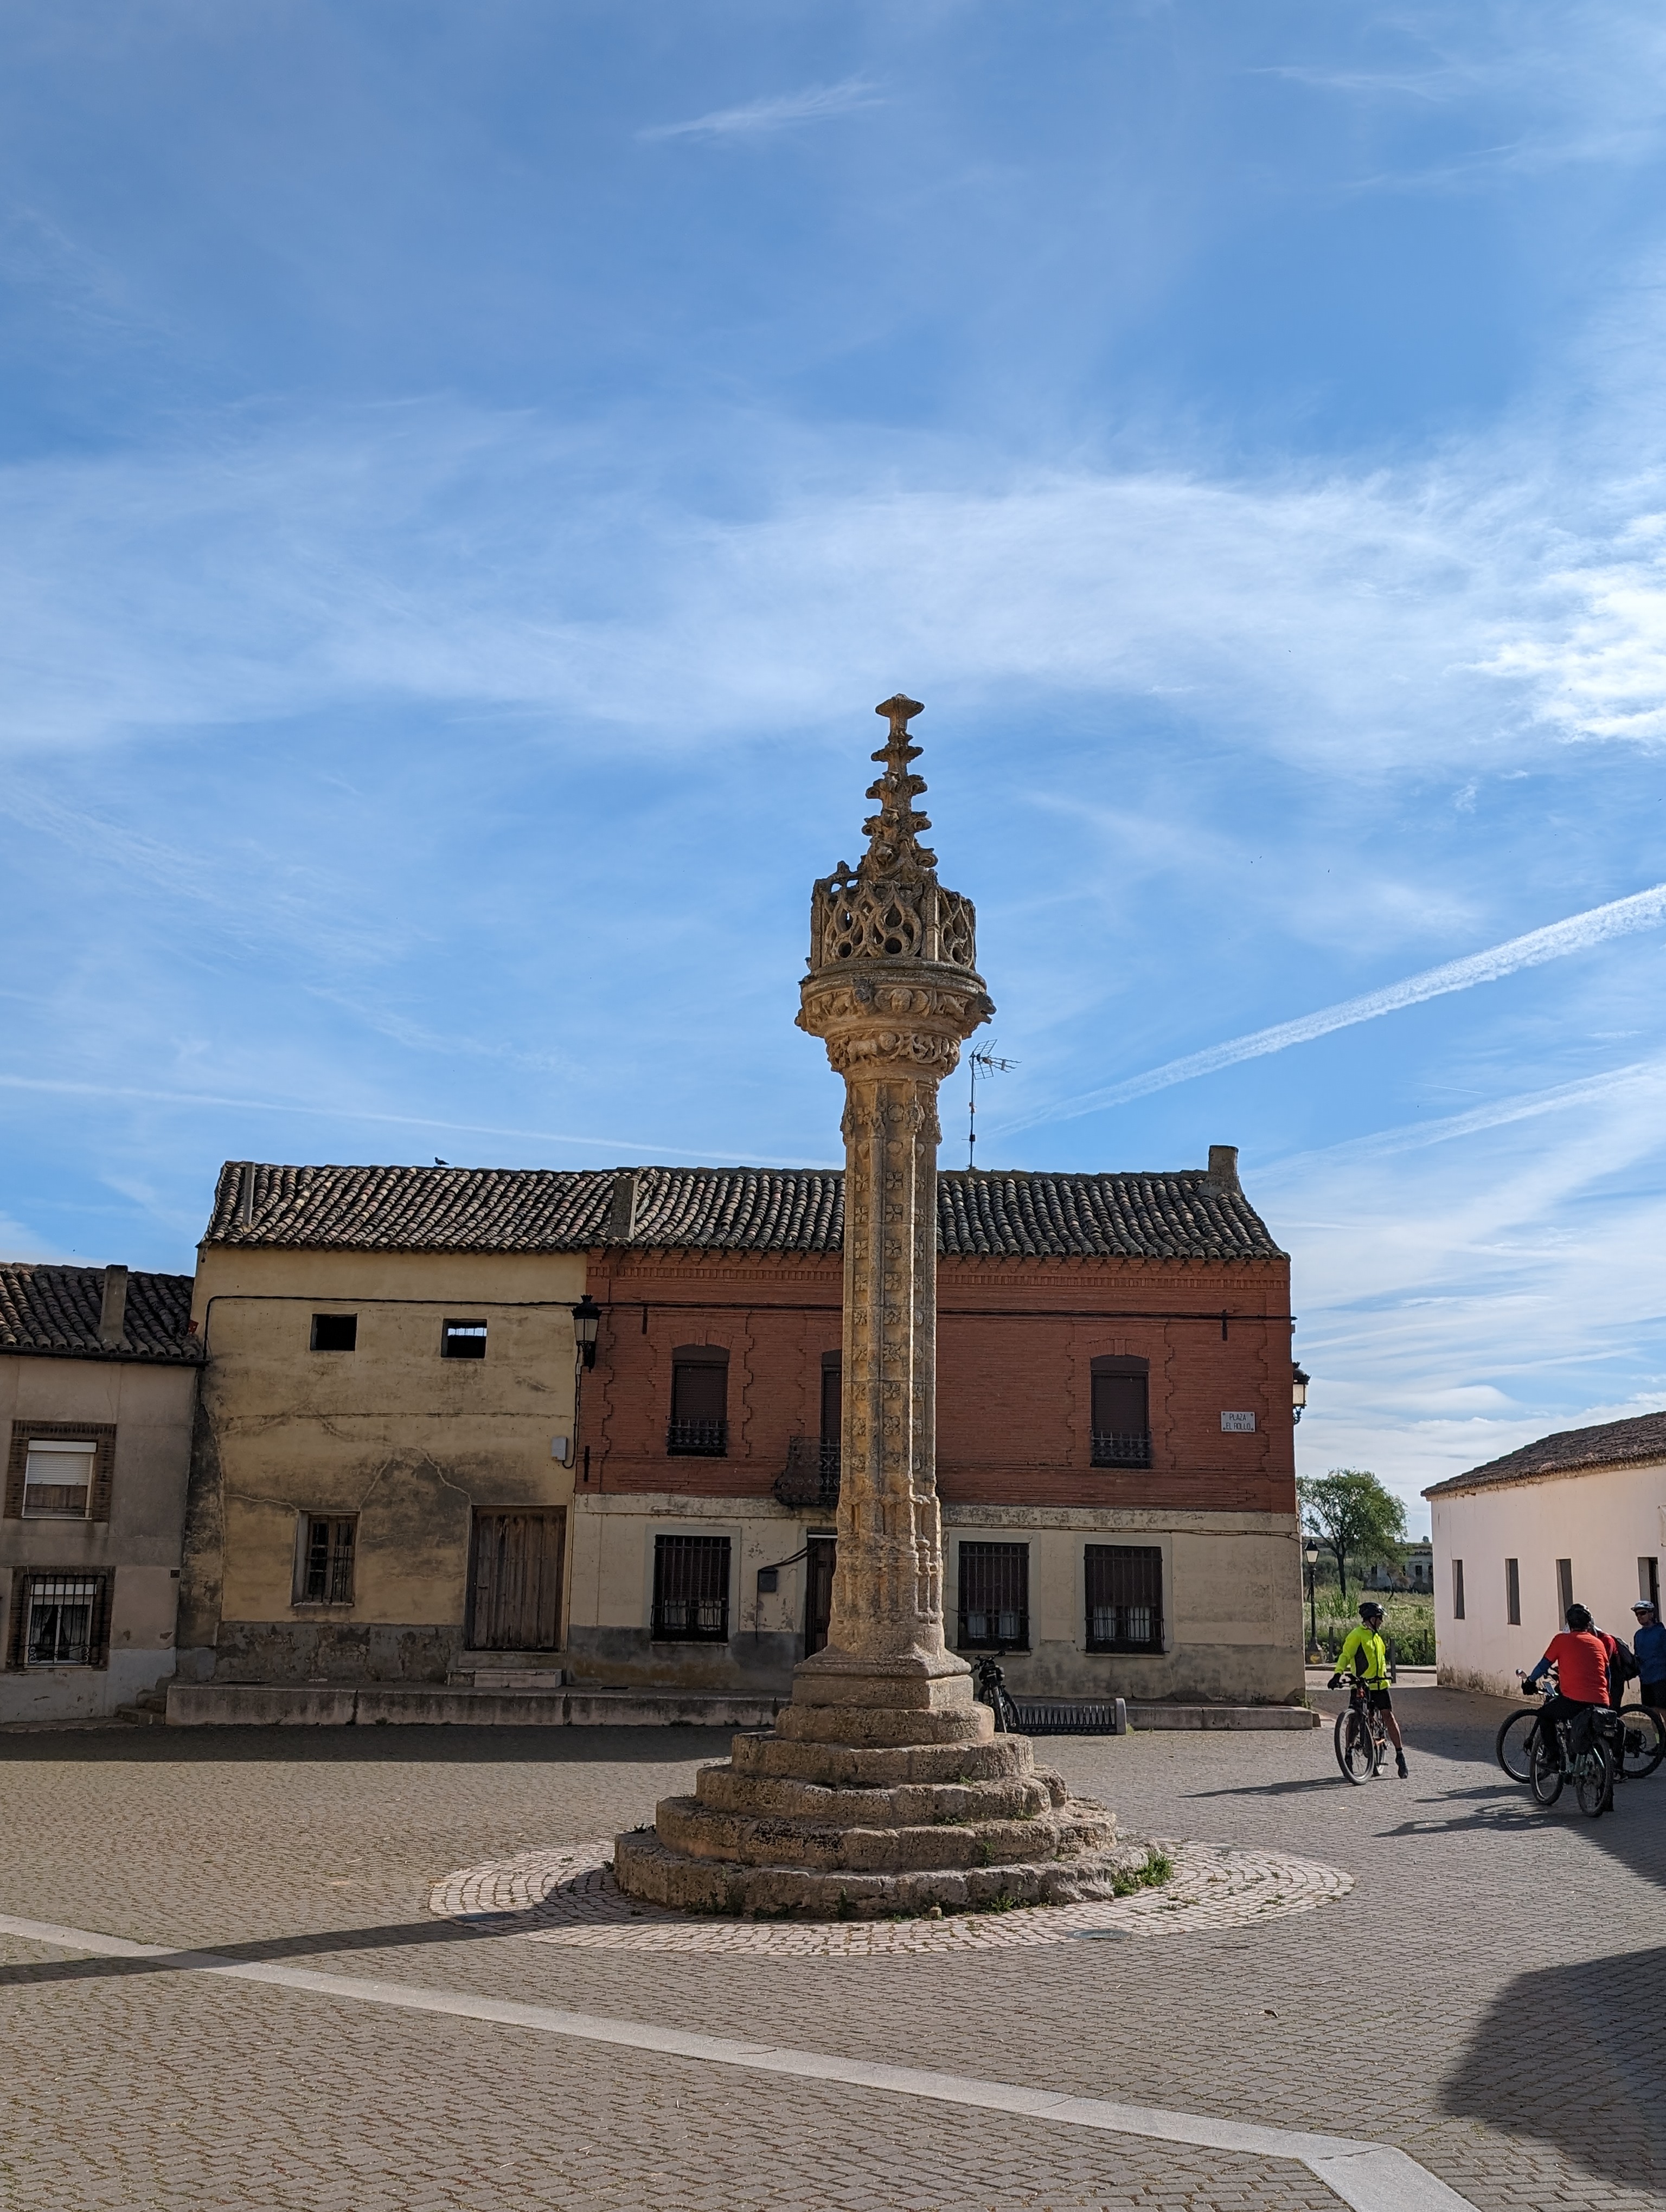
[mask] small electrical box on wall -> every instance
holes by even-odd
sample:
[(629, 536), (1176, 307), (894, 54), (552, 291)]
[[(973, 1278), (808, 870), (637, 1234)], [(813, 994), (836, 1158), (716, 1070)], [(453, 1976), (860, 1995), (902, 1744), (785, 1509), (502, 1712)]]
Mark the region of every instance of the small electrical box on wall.
[(759, 1595), (776, 1594), (779, 1584), (779, 1569), (774, 1565), (758, 1569), (757, 1577), (757, 1589)]
[(551, 1440), (551, 1457), (564, 1466), (570, 1464), (571, 1457), (571, 1438), (562, 1436), (556, 1436)]

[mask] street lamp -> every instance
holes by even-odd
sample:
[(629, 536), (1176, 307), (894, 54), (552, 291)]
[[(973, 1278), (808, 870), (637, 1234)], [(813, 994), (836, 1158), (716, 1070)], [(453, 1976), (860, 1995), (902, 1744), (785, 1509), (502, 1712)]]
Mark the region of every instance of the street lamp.
[(1319, 1659), (1316, 1634), (1316, 1584), (1319, 1548), (1316, 1543), (1310, 1540), (1305, 1545), (1304, 1556), (1306, 1566), (1310, 1610), (1310, 1641), (1308, 1656), (1310, 1664)]
[(1310, 1378), (1298, 1364), (1292, 1363), (1292, 1399), (1294, 1424), (1298, 1425), (1307, 1402), (1307, 1392)]
[(587, 1291), (581, 1301), (571, 1308), (575, 1347), (586, 1369), (594, 1369), (599, 1325), (602, 1316), (601, 1310)]

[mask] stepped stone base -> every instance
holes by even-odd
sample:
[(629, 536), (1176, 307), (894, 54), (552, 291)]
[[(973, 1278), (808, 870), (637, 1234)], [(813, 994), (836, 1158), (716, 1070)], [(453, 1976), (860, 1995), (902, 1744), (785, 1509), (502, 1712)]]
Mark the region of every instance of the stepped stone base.
[(981, 1705), (954, 1713), (793, 1705), (781, 1714), (775, 1729), (735, 1736), (730, 1760), (701, 1771), (695, 1795), (661, 1801), (654, 1827), (618, 1837), (615, 1848), (615, 1878), (624, 1893), (659, 1905), (736, 1916), (833, 1919), (1084, 1901), (1114, 1896), (1146, 1860), (1145, 1847), (1118, 1842), (1115, 1817), (1102, 1807), (1070, 1796), (1061, 1777), (1037, 1767), (1028, 1738), (992, 1734), (992, 1716)]

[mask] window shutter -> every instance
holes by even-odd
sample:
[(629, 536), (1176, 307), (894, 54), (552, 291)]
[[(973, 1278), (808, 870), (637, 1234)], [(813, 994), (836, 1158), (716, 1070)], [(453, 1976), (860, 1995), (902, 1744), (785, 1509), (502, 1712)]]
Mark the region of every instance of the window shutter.
[(32, 1440), (89, 1439), (96, 1445), (87, 1517), (91, 1522), (107, 1522), (110, 1513), (117, 1427), (113, 1424), (43, 1421), (13, 1421), (5, 1480), (3, 1518), (21, 1518), (22, 1511), (28, 1447)]

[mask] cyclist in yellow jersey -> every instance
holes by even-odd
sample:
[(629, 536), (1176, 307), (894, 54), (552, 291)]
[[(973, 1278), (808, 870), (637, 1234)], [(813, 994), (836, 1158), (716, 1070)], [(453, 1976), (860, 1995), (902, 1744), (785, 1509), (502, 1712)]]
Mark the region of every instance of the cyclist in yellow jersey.
[(1382, 1607), (1369, 1600), (1360, 1606), (1361, 1626), (1351, 1631), (1342, 1646), (1329, 1687), (1340, 1688), (1346, 1676), (1352, 1675), (1364, 1685), (1370, 1708), (1383, 1714), (1384, 1730), (1395, 1748), (1399, 1778), (1408, 1778), (1408, 1769), (1401, 1731), (1393, 1712), (1390, 1689), (1392, 1673), (1382, 1631), (1384, 1617)]

